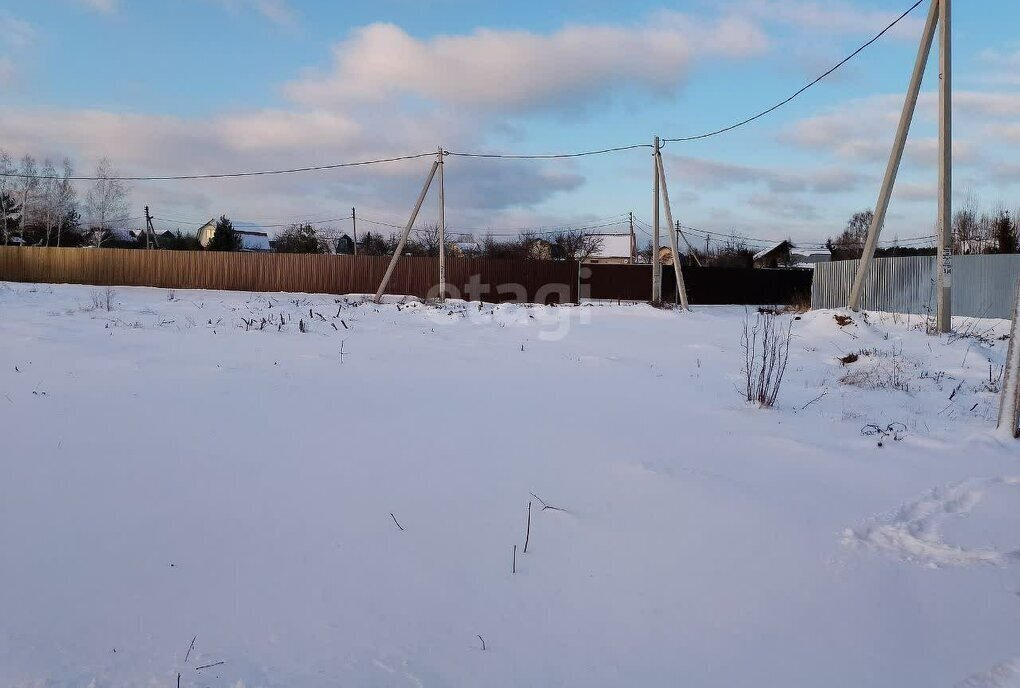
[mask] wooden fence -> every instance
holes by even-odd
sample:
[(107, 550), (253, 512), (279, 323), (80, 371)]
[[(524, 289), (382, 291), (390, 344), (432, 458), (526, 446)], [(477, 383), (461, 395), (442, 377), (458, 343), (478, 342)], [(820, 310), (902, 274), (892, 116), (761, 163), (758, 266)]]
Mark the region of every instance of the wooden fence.
[[(224, 252), (0, 246), (0, 280), (43, 283), (64, 283), (109, 286), (142, 286), (184, 289), (211, 289), (262, 292), (291, 292), (345, 294), (375, 293), (390, 257)], [(557, 303), (577, 302), (578, 264), (565, 261), (528, 261), (452, 258), (447, 258), (447, 280), (451, 296), (470, 300)], [(399, 261), (386, 293), (425, 297), (437, 295), (438, 258), (404, 257)]]

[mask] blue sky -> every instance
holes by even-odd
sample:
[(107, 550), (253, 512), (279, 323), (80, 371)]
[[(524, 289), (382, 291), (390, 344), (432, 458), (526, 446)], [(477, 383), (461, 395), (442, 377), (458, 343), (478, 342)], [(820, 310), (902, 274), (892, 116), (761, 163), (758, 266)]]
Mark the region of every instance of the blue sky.
[[(556, 152), (649, 142), (653, 135), (681, 136), (729, 124), (779, 100), (839, 59), (912, 4), (907, 0), (757, 0), (657, 2), (534, 2), (378, 0), (369, 4), (288, 0), (41, 0), (31, 3), (0, 0), (0, 147), (14, 155), (71, 156), (82, 174), (106, 155), (121, 172), (133, 174), (197, 173), (321, 164), (436, 149)], [(782, 110), (742, 130), (705, 141), (665, 148), (674, 214), (689, 226), (766, 238), (818, 241), (839, 231), (850, 213), (873, 204), (928, 2), (905, 22), (836, 75)], [(651, 162), (646, 149), (567, 162), (518, 162), (451, 159), (447, 167), (448, 222), (453, 229), (482, 230), (588, 222), (632, 211), (645, 222), (650, 219)], [(984, 206), (1020, 207), (1020, 77), (1020, 7), (1013, 3), (954, 3), (957, 201), (973, 196)], [(395, 166), (256, 180), (133, 184), (132, 203), (153, 205), (157, 216), (192, 221), (223, 213), (257, 222), (338, 217), (358, 205), (359, 215), (402, 223), (429, 164), (421, 160)], [(885, 237), (930, 234), (934, 216), (934, 71), (930, 69)]]

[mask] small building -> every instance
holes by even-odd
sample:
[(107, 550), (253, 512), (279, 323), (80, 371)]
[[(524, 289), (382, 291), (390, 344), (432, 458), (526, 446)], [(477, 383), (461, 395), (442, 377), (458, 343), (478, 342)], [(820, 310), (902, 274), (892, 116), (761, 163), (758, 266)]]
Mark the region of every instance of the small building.
[(665, 246), (660, 246), (659, 253), (659, 261), (661, 265), (668, 266), (673, 266), (673, 253), (671, 247)]
[(478, 243), (474, 242), (455, 242), (447, 245), (446, 254), (451, 257), (464, 258), (477, 257), (481, 255), (482, 249)]
[(832, 258), (832, 252), (827, 248), (803, 248), (793, 247), (791, 250), (791, 262), (794, 267), (806, 267), (813, 268), (816, 264), (831, 262)]
[(789, 240), (784, 240), (762, 250), (753, 255), (753, 266), (756, 268), (769, 268), (788, 267), (792, 264), (791, 257), (791, 250), (794, 246)]
[[(272, 250), (270, 239), (267, 232), (239, 229), (235, 227), (234, 231), (240, 241), (240, 251), (251, 252), (267, 252)], [(203, 247), (207, 247), (214, 237), (216, 230), (216, 220), (211, 220), (198, 229), (197, 236), (200, 243)]]
[(235, 233), (240, 238), (240, 251), (251, 252), (267, 252), (271, 250), (271, 245), (268, 233), (258, 231), (234, 229)]
[(625, 234), (593, 234), (588, 236), (601, 241), (598, 249), (590, 254), (583, 262), (594, 264), (633, 264), (636, 260), (637, 253), (635, 236), (631, 233)]
[(525, 248), (528, 258), (534, 260), (549, 260), (553, 259), (553, 245), (547, 240), (539, 238), (535, 238), (526, 242)]
[(353, 239), (345, 233), (336, 239), (334, 248), (337, 255), (353, 255), (355, 247)]

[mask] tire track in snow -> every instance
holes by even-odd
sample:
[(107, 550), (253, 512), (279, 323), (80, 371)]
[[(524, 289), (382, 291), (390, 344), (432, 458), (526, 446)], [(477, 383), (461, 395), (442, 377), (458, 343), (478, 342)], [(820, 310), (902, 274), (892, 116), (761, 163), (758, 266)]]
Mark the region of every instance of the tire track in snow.
[(942, 525), (947, 519), (967, 515), (981, 501), (987, 488), (999, 485), (1020, 486), (1020, 477), (1002, 477), (998, 478), (976, 478), (933, 490), (919, 500), (906, 504), (891, 514), (877, 519), (862, 527), (844, 531), (843, 543), (851, 546), (862, 545), (898, 555), (904, 559), (933, 567), (985, 564), (999, 565), (1020, 559), (1020, 550), (1002, 552), (993, 548), (965, 548), (946, 543), (942, 536)]

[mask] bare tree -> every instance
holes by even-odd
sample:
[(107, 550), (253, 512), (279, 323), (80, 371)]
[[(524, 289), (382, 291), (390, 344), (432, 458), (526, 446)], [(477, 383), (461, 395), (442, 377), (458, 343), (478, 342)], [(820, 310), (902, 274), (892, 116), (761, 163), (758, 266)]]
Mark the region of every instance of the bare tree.
[(58, 178), (56, 170), (51, 160), (47, 158), (44, 161), (42, 169), (42, 178), (40, 188), (39, 209), (38, 218), (44, 230), (44, 236), (39, 238), (39, 243), (49, 246), (53, 228), (59, 217), (60, 213), (58, 193), (60, 179)]
[(575, 259), (582, 262), (602, 249), (604, 241), (601, 236), (584, 232), (580, 230), (573, 230), (558, 233), (550, 238), (551, 243), (558, 246), (565, 257)]
[(10, 206), (12, 199), (10, 195), (13, 191), (13, 184), (14, 178), (7, 176), (16, 172), (12, 157), (5, 151), (0, 149), (0, 218), (2, 218), (3, 244), (9, 243), (9, 229), (8, 218), (12, 211)]
[(20, 229), (22, 236), (30, 218), (32, 195), (40, 186), (40, 180), (38, 176), (38, 167), (33, 156), (27, 154), (21, 158), (19, 172), (22, 176), (18, 179), (17, 190), (21, 195), (21, 216)]
[(109, 159), (104, 157), (100, 160), (95, 173), (96, 180), (86, 194), (86, 209), (92, 234), (92, 239), (96, 247), (101, 247), (103, 242), (109, 237), (112, 226), (122, 221), (126, 214), (128, 188), (118, 179)]

